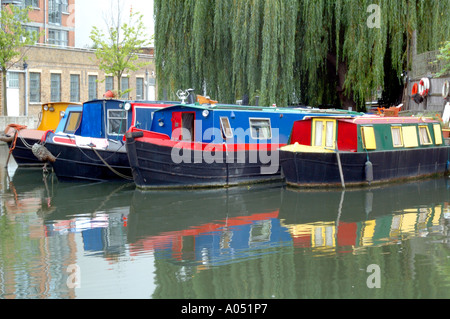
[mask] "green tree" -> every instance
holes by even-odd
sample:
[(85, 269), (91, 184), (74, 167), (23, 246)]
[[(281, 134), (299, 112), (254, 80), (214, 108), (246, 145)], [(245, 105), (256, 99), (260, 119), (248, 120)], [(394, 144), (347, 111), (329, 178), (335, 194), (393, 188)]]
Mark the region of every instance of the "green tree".
[(125, 94), (131, 91), (131, 89), (121, 91), (121, 82), (123, 74), (132, 71), (137, 71), (149, 63), (139, 62), (139, 58), (138, 54), (142, 49), (150, 44), (152, 38), (145, 35), (145, 26), (143, 22), (143, 15), (138, 12), (131, 11), (128, 18), (128, 22), (122, 23), (121, 12), (118, 0), (117, 5), (118, 5), (117, 16), (107, 21), (107, 32), (106, 36), (102, 30), (94, 26), (91, 32), (90, 38), (94, 43), (95, 53), (96, 57), (99, 62), (99, 68), (107, 74), (111, 74), (117, 79), (118, 87), (118, 96), (121, 97)]
[(26, 51), (21, 50), (24, 46), (35, 44), (39, 36), (39, 35), (34, 32), (27, 31), (23, 24), (30, 21), (28, 14), (29, 8), (22, 8), (13, 5), (1, 6), (0, 25), (1, 23), (0, 38), (0, 66), (2, 73), (2, 93), (3, 97), (2, 101), (3, 107), (3, 115), (7, 117), (7, 74), (8, 70), (24, 57)]
[(222, 102), (232, 103), (247, 93), (252, 104), (258, 94), (261, 104), (289, 105), (299, 101), (314, 106), (332, 104), (336, 107), (356, 107), (363, 111), (367, 99), (378, 89), (390, 89), (390, 82), (385, 88), (385, 74), (394, 74), (396, 90), (401, 87), (401, 71), (409, 69), (412, 54), (411, 45), (412, 33), (417, 32), (417, 52), (437, 49), (440, 43), (450, 36), (450, 1), (412, 0), (241, 0), (235, 1), (191, 0), (175, 1), (155, 0), (155, 43), (156, 65), (160, 94), (165, 91), (172, 97), (178, 89), (192, 87)]
[(437, 59), (439, 59), (435, 62), (442, 61), (443, 61), (443, 66), (441, 70), (435, 75), (438, 76), (438, 77), (448, 73), (450, 73), (450, 41), (446, 41), (439, 49), (439, 54), (437, 55)]

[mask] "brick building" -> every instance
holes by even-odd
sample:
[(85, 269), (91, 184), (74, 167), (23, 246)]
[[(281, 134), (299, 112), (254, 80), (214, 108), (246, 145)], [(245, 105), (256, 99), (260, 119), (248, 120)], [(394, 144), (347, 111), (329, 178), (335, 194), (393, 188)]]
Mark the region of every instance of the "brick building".
[[(95, 55), (94, 50), (75, 48), (75, 0), (2, 0), (2, 6), (12, 3), (32, 7), (29, 15), (32, 22), (25, 24), (28, 29), (43, 33), (39, 41), (34, 45), (22, 48), (25, 58), (18, 61), (8, 70), (7, 82), (8, 116), (36, 116), (40, 112), (40, 104), (54, 101), (81, 102), (102, 97), (107, 90), (118, 90), (116, 79), (100, 70)], [(122, 91), (129, 88), (133, 90), (124, 99), (143, 100), (156, 100), (154, 56), (152, 48), (143, 49), (139, 57), (140, 62), (144, 62), (148, 64), (138, 71), (126, 74), (122, 78)], [(0, 109), (0, 115), (3, 115), (3, 105)], [(0, 99), (2, 94), (0, 89)]]
[[(17, 116), (28, 115), (32, 116), (38, 114), (42, 103), (62, 101), (75, 102), (82, 102), (103, 97), (104, 93), (109, 90), (117, 90), (117, 79), (99, 70), (97, 61), (93, 50), (52, 46), (37, 45), (24, 48), (27, 58), (26, 63), (18, 63), (14, 69), (10, 70), (8, 81), (8, 90), (12, 90), (11, 86), (17, 86), (18, 109), (13, 109), (14, 105), (12, 100), (8, 97), (8, 114)], [(153, 54), (139, 54), (139, 62), (147, 63), (146, 67), (138, 71), (126, 74), (122, 78), (122, 91), (129, 88), (133, 90), (123, 99), (138, 100), (155, 100), (155, 84), (152, 75), (154, 71), (154, 63)], [(12, 74), (16, 74), (17, 80), (12, 81)]]
[(23, 7), (30, 7), (29, 16), (31, 22), (24, 24), (29, 31), (33, 31), (37, 33), (42, 32), (43, 34), (37, 43), (74, 47), (75, 45), (75, 0), (1, 0), (2, 5), (14, 4)]

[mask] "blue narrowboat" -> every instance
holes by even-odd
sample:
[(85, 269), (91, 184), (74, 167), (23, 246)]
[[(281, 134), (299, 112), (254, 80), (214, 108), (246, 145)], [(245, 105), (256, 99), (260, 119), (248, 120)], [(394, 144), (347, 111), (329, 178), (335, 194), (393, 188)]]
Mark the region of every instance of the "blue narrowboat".
[(132, 180), (130, 167), (123, 138), (124, 134), (130, 126), (144, 128), (149, 128), (153, 114), (156, 110), (173, 104), (166, 102), (127, 101), (107, 99), (89, 101), (83, 104), (82, 118), (76, 122), (72, 116), (76, 114), (70, 111), (59, 124), (64, 130), (60, 132), (48, 132), (45, 139), (45, 148), (57, 159), (51, 164), (55, 173), (59, 180), (75, 180), (96, 181), (119, 180)]
[(343, 114), (352, 116), (360, 113), (338, 110), (325, 110), (306, 108), (286, 108), (189, 103), (171, 106), (155, 112), (151, 128), (147, 130), (132, 126), (126, 134), (126, 146), (135, 184), (140, 188), (175, 188), (224, 187), (244, 184), (277, 181), (281, 180), (278, 152), (279, 147), (286, 144), (294, 122), (312, 114), (333, 115)]

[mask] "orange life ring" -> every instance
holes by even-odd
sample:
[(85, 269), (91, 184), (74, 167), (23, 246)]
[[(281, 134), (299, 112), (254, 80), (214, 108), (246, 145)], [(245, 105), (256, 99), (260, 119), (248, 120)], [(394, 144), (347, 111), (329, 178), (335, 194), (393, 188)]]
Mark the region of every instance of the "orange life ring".
[(418, 84), (416, 83), (415, 82), (412, 88), (412, 95), (414, 95), (418, 93)]

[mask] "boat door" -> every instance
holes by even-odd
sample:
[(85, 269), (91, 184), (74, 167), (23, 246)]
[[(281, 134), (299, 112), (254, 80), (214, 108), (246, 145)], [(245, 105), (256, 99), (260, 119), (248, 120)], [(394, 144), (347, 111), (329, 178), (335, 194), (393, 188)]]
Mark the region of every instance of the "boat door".
[(336, 120), (323, 118), (313, 119), (312, 145), (315, 146), (331, 148), (336, 149)]
[(172, 139), (182, 141), (195, 141), (195, 132), (194, 128), (195, 118), (195, 112), (172, 112)]

